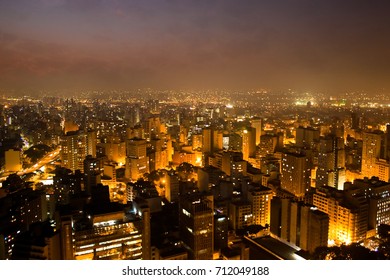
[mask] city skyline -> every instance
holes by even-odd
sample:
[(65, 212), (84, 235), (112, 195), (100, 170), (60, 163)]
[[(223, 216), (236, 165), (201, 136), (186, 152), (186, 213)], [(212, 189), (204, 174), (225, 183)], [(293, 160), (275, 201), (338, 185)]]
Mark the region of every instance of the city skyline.
[(390, 20), (386, 14), (390, 4), (386, 1), (377, 1), (373, 4), (366, 1), (286, 1), (276, 3), (260, 1), (144, 1), (42, 1), (0, 1), (0, 36), (2, 43), (0, 47), (0, 83), (3, 90), (83, 90), (118, 90), (150, 87), (157, 88), (214, 89), (218, 88), (233, 89), (261, 88), (276, 89), (286, 89), (291, 88), (304, 91), (320, 91), (331, 94), (343, 91), (365, 90), (371, 93), (384, 92), (389, 89), (390, 83), (386, 78), (390, 73), (388, 49), (390, 41), (386, 33)]
[[(389, 2), (382, 0), (371, 2), (361, 0), (239, 1), (151, 0), (147, 1), (105, 0), (20, 0), (12, 1), (0, 0), (0, 260), (374, 260), (390, 260), (390, 71)], [(231, 274), (220, 267), (216, 275), (270, 275), (269, 267), (262, 264), (246, 268), (232, 267)], [(205, 275), (214, 271), (206, 269), (191, 269), (187, 275)], [(133, 275), (128, 265), (121, 275)]]
[(96, 96), (87, 94), (72, 98), (46, 95), (38, 97), (1, 97), (0, 120), (0, 259), (127, 259), (159, 260), (206, 259), (230, 260), (319, 259), (388, 259), (390, 214), (390, 109), (388, 96), (349, 95), (323, 99), (319, 96), (288, 94), (271, 96), (264, 92), (249, 92), (245, 94), (221, 96), (210, 91), (202, 94), (173, 92), (158, 101), (157, 91), (141, 92), (136, 95), (131, 94)]

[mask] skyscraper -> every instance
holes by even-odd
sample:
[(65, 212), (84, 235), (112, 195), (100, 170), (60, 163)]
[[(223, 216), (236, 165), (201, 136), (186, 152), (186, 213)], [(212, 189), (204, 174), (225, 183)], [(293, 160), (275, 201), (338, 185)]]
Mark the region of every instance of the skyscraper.
[(332, 135), (328, 135), (328, 136), (321, 138), (319, 143), (318, 168), (316, 174), (316, 186), (331, 186), (338, 189), (342, 189), (345, 181), (345, 152), (343, 139)]
[(173, 172), (168, 171), (165, 175), (165, 196), (168, 201), (172, 203), (172, 202), (176, 202), (178, 201), (179, 193), (179, 176)]
[(273, 194), (271, 189), (261, 186), (252, 189), (248, 194), (248, 198), (252, 205), (253, 223), (254, 224), (263, 226), (270, 225), (271, 213), (271, 201)]
[(329, 223), (329, 218), (327, 214), (318, 210), (318, 209), (302, 202), (298, 202), (285, 198), (274, 197), (272, 201), (272, 207), (271, 230), (272, 233), (289, 242), (300, 247), (304, 250), (313, 253), (316, 248), (322, 246), (327, 246), (328, 241)]
[(381, 155), (382, 140), (384, 136), (382, 132), (363, 132), (363, 139), (362, 162), (362, 169), (361, 167), (362, 175), (365, 177), (371, 178), (373, 176), (379, 176), (378, 168), (376, 164), (378, 159), (380, 159)]
[(326, 247), (328, 244), (329, 220), (329, 216), (325, 213), (320, 211), (314, 207), (306, 205), (301, 207), (301, 216), (300, 221), (301, 221), (299, 233), (300, 233), (299, 247), (308, 252), (313, 253), (317, 247)]
[(316, 189), (316, 192), (313, 196), (313, 203), (319, 210), (328, 214), (329, 216), (329, 239), (333, 241), (337, 244), (345, 243), (348, 244), (352, 242), (358, 242), (366, 238), (368, 226), (368, 200), (362, 196), (347, 196), (346, 192), (340, 191), (330, 187), (322, 187)]
[(207, 128), (203, 128), (202, 133), (202, 138), (203, 142), (202, 149), (203, 153), (212, 153), (213, 149), (213, 129), (209, 127), (205, 127)]
[(251, 127), (244, 130), (242, 136), (242, 147), (243, 159), (247, 161), (249, 160), (249, 158), (254, 156), (256, 149), (256, 129)]
[(86, 155), (89, 155), (93, 157), (96, 157), (96, 151), (97, 139), (97, 135), (96, 131), (91, 130), (86, 132)]
[(143, 174), (149, 171), (148, 165), (148, 161), (146, 151), (146, 140), (137, 138), (134, 138), (127, 140), (127, 147), (126, 151), (127, 155), (126, 160), (126, 165), (125, 176), (132, 180), (136, 180), (142, 177)]
[(88, 155), (85, 159), (84, 162), (84, 168), (85, 182), (84, 184), (86, 189), (88, 193), (91, 193), (91, 188), (96, 186), (101, 183), (101, 177), (103, 170), (103, 165), (101, 160)]
[(83, 163), (85, 158), (87, 154), (86, 139), (85, 135), (77, 131), (78, 132), (69, 132), (61, 138), (61, 151), (60, 155), (61, 159), (61, 166), (71, 170), (74, 172), (77, 170), (84, 171), (84, 167)]
[(180, 197), (179, 208), (179, 217), (180, 235), (187, 250), (189, 254), (189, 259), (200, 260), (208, 260), (213, 259), (214, 241), (214, 225), (213, 196), (205, 196), (198, 193), (193, 194), (187, 194)]
[(255, 140), (255, 144), (256, 146), (260, 144), (262, 132), (262, 120), (257, 118), (255, 118), (251, 120), (251, 125), (255, 130), (255, 135), (256, 133)]
[(302, 198), (305, 194), (309, 186), (308, 183), (308, 179), (310, 172), (307, 167), (307, 159), (304, 155), (292, 153), (284, 153), (282, 159), (281, 188), (293, 194), (297, 197)]
[(308, 147), (308, 148), (312, 147), (314, 143), (318, 141), (320, 136), (320, 131), (316, 129), (309, 127), (298, 127), (296, 130), (296, 145), (299, 147)]

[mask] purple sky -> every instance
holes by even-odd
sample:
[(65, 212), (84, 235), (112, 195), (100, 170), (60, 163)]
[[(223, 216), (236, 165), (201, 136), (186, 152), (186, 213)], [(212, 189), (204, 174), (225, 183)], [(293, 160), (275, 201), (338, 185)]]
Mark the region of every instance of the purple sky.
[(0, 89), (128, 89), (142, 87), (178, 89), (183, 88), (225, 88), (230, 89), (267, 88), (275, 89), (288, 88), (312, 91), (318, 90), (332, 92), (361, 89), (371, 91), (390, 88), (390, 0), (371, 1), (353, 0), (287, 0), (283, 1), (209, 0), (67, 0), (0, 0)]

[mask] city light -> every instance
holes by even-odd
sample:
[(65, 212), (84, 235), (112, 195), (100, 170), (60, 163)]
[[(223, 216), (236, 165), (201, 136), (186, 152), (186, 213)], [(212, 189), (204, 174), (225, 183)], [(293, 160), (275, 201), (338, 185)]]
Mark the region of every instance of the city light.
[[(266, 1), (189, 1), (185, 5), (176, 1), (117, 1), (113, 2), (75, 1), (0, 1), (0, 95), (0, 260), (210, 260), (221, 261), (390, 259), (390, 69), (390, 37), (385, 35), (390, 24), (389, 3), (363, 3), (351, 6), (340, 1), (321, 1), (315, 5), (300, 1), (282, 4)], [(253, 268), (240, 270), (232, 265), (232, 276), (265, 276), (261, 261)]]

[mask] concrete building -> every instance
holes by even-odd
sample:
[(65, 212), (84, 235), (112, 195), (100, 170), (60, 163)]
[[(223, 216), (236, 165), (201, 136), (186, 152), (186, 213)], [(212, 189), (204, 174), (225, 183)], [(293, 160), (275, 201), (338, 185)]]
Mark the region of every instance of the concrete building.
[(304, 155), (291, 153), (284, 153), (282, 158), (282, 162), (281, 185), (282, 189), (287, 191), (299, 198), (303, 198), (310, 185), (308, 181), (310, 174), (310, 169), (308, 169), (308, 159)]
[(149, 172), (149, 167), (147, 155), (146, 150), (147, 145), (146, 140), (137, 138), (134, 138), (127, 140), (127, 147), (126, 151), (127, 155), (126, 160), (125, 176), (130, 179), (134, 181), (142, 177), (145, 173)]
[(84, 166), (83, 162), (87, 154), (87, 137), (79, 131), (69, 132), (61, 138), (61, 150), (60, 154), (61, 160), (61, 166), (71, 170), (74, 172), (77, 170), (84, 172)]
[(260, 144), (262, 132), (262, 120), (259, 118), (255, 118), (251, 120), (251, 125), (255, 130), (256, 135), (255, 138), (255, 145), (258, 146)]
[(252, 158), (255, 154), (256, 150), (256, 129), (252, 127), (251, 127), (244, 130), (243, 129), (242, 136), (242, 147), (243, 159), (246, 161), (248, 161), (251, 156)]
[(270, 225), (271, 215), (271, 202), (273, 195), (272, 190), (266, 187), (259, 186), (252, 189), (248, 192), (248, 199), (252, 205), (252, 212), (253, 216), (252, 218), (253, 224), (263, 226)]
[(318, 167), (316, 173), (316, 186), (331, 186), (338, 189), (343, 189), (344, 183), (346, 181), (345, 174), (345, 154), (344, 143), (342, 138), (335, 137), (334, 135), (327, 135), (326, 137), (322, 137), (319, 142)]
[(274, 197), (272, 201), (271, 233), (288, 242), (308, 252), (313, 253), (316, 248), (322, 246), (327, 246), (328, 242), (329, 224), (329, 216), (325, 213), (310, 205), (285, 198)]
[(241, 200), (239, 201), (234, 201), (230, 203), (229, 208), (229, 219), (230, 227), (235, 230), (243, 229), (245, 227), (253, 224), (253, 220), (252, 207), (251, 203), (249, 201)]
[(183, 242), (183, 246), (187, 249), (189, 258), (195, 260), (209, 260), (213, 259), (214, 243), (214, 217), (213, 196), (204, 196), (197, 193), (188, 195), (184, 195), (180, 197), (179, 208), (179, 218), (180, 236)]
[(319, 210), (328, 214), (329, 216), (329, 240), (337, 244), (358, 242), (366, 238), (368, 227), (368, 221), (369, 205), (366, 199), (362, 196), (353, 197), (342, 191), (329, 187), (316, 188), (316, 192), (313, 196), (313, 203)]

